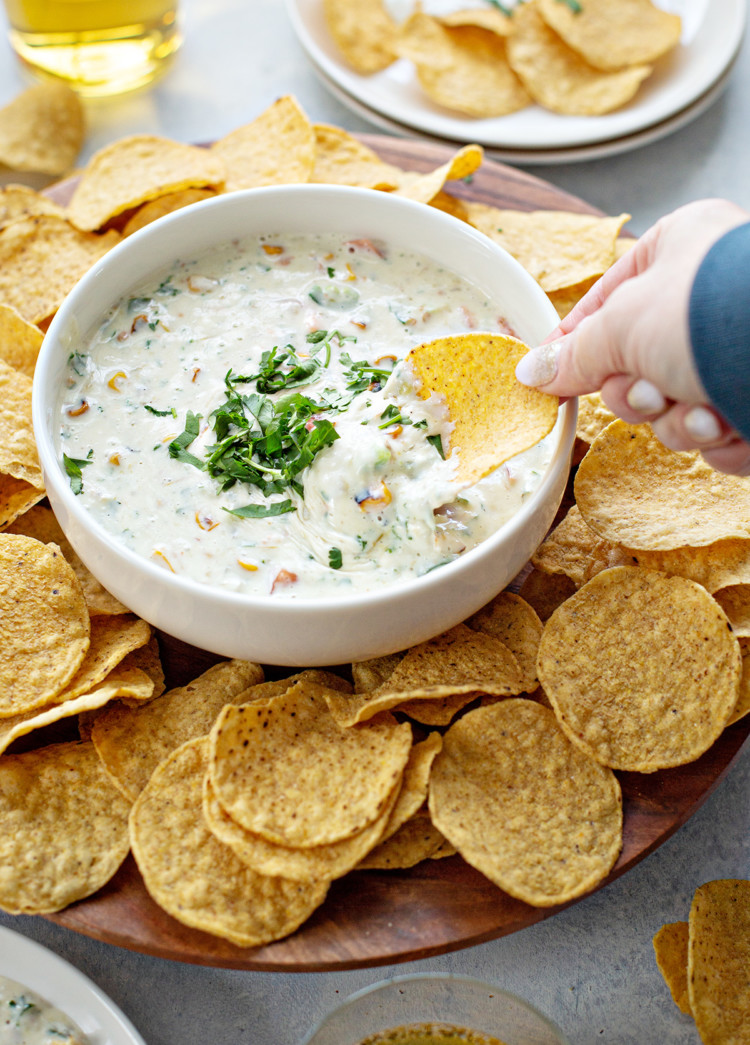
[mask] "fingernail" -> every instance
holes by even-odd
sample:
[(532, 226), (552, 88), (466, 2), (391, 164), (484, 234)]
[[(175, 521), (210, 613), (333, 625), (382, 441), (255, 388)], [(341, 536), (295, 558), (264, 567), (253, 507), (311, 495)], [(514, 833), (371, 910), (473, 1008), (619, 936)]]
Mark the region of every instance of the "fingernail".
[(638, 379), (630, 388), (626, 396), (627, 403), (633, 410), (644, 415), (659, 414), (665, 410), (666, 400), (658, 388), (650, 381), (643, 379)]
[(553, 380), (557, 373), (558, 367), (558, 357), (565, 343), (563, 340), (558, 340), (530, 350), (518, 363), (515, 371), (517, 379), (524, 384), (534, 387), (546, 384)]
[(683, 423), (688, 435), (698, 443), (708, 443), (718, 440), (722, 433), (722, 427), (714, 412), (708, 408), (701, 406), (695, 406), (684, 415)]

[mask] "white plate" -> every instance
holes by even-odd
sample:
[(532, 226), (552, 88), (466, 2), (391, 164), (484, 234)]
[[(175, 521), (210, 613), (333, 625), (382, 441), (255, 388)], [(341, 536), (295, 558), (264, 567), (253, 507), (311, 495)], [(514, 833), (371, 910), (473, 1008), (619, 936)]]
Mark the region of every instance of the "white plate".
[[(516, 165), (547, 165), (557, 163), (569, 163), (603, 158), (624, 153), (656, 141), (682, 128), (704, 113), (721, 95), (726, 88), (740, 49), (739, 45), (731, 63), (716, 83), (703, 95), (689, 106), (665, 120), (636, 133), (590, 145), (550, 150), (537, 149), (533, 150), (485, 148), (485, 155), (489, 158)], [(444, 139), (418, 131), (383, 116), (349, 96), (312, 61), (313, 68), (320, 79), (336, 98), (352, 111), (380, 128), (400, 137), (417, 138), (437, 144), (452, 144)]]
[(68, 1015), (87, 1036), (92, 1045), (146, 1045), (143, 1039), (124, 1015), (96, 985), (69, 963), (39, 944), (9, 929), (0, 926), (0, 974), (28, 987)]
[[(286, 0), (288, 13), (301, 44), (318, 69), (347, 96), (377, 113), (406, 127), (439, 138), (462, 142), (475, 141), (489, 148), (522, 150), (552, 150), (585, 146), (625, 137), (665, 120), (693, 104), (714, 86), (731, 64), (744, 34), (747, 0), (658, 0), (659, 5), (683, 17), (683, 32), (680, 46), (658, 63), (658, 67), (628, 106), (603, 116), (562, 116), (533, 105), (507, 116), (487, 119), (466, 118), (433, 104), (420, 90), (412, 63), (400, 59), (381, 72), (366, 77), (351, 70), (339, 55), (325, 24), (321, 0)], [(435, 14), (466, 6), (462, 0), (425, 0), (424, 9)], [(395, 14), (409, 13), (403, 0), (390, 0), (389, 5)]]

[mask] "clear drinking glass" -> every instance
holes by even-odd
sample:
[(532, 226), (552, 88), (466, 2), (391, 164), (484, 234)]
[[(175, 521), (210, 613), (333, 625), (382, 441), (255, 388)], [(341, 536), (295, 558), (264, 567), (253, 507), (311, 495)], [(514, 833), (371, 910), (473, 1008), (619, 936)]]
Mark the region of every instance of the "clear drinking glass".
[(438, 973), (395, 977), (373, 985), (352, 995), (326, 1017), (304, 1040), (300, 1045), (357, 1045), (372, 1035), (399, 1027), (431, 1023), (446, 1025), (470, 1031), (496, 1039), (503, 1045), (570, 1045), (563, 1033), (546, 1017), (523, 999), (491, 985), (468, 977)]
[(97, 96), (115, 94), (148, 84), (164, 71), (181, 42), (177, 16), (177, 0), (4, 0), (9, 24), (9, 39), (19, 58), (35, 73), (61, 79), (82, 95)]

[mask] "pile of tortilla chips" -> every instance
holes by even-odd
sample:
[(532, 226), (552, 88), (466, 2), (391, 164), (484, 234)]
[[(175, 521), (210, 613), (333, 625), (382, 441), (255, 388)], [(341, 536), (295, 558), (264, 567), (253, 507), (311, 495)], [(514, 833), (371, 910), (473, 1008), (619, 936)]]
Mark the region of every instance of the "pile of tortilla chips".
[(496, 9), (457, 6), (452, 14), (432, 15), (419, 4), (406, 20), (399, 24), (390, 16), (382, 0), (322, 0), (325, 19), (332, 38), (345, 62), (362, 76), (377, 73), (401, 58), (413, 63), (418, 85), (430, 100), (450, 110), (476, 118), (498, 117), (535, 103), (551, 111), (571, 115), (600, 115), (616, 110), (632, 99), (657, 62), (679, 44), (682, 20), (647, 0), (527, 0)]
[[(593, 396), (582, 411), (578, 445), (587, 450), (575, 487), (578, 502), (540, 548), (520, 593), (503, 592), (468, 620), (424, 644), (333, 672), (311, 670), (269, 681), (258, 664), (227, 660), (168, 692), (152, 630), (103, 589), (80, 562), (46, 505), (30, 419), (30, 386), (43, 329), (82, 271), (114, 243), (161, 215), (219, 193), (256, 185), (306, 181), (356, 185), (403, 195), (466, 220), (510, 250), (547, 292), (562, 315), (614, 261), (626, 243), (619, 234), (627, 216), (500, 210), (446, 192), (446, 182), (471, 176), (482, 162), (482, 149), (470, 144), (427, 173), (394, 167), (341, 128), (312, 124), (293, 98), (286, 97), (206, 150), (147, 135), (116, 141), (92, 158), (61, 203), (18, 185), (0, 191), (0, 572), (3, 603), (0, 615), (0, 909), (30, 914), (57, 910), (102, 888), (131, 850), (152, 898), (181, 922), (244, 946), (257, 946), (292, 933), (324, 900), (331, 882), (354, 870), (394, 869), (458, 854), (512, 896), (539, 907), (565, 903), (602, 883), (619, 857), (623, 826), (619, 770), (646, 772), (696, 759), (730, 723), (749, 710), (750, 578), (749, 483), (708, 472), (697, 457), (666, 452), (644, 429), (624, 429)], [(425, 387), (442, 378), (439, 341), (415, 353)], [(521, 400), (515, 414), (541, 407), (537, 424), (544, 430), (554, 420), (555, 404)], [(517, 393), (509, 372), (497, 372), (499, 410)], [(462, 342), (467, 364), (486, 347), (484, 334)], [(482, 436), (467, 423), (465, 445), (485, 449)], [(442, 390), (458, 404), (466, 398), (459, 382)], [(609, 664), (607, 675), (587, 676), (591, 661)], [(470, 457), (481, 472), (486, 464), (474, 449)]]
[(723, 1045), (727, 1042), (746, 1042), (750, 1034), (750, 881), (738, 879), (719, 879), (702, 884), (694, 893), (688, 920), (663, 925), (653, 938), (656, 961), (675, 1003), (681, 1012), (692, 1016), (704, 1045)]

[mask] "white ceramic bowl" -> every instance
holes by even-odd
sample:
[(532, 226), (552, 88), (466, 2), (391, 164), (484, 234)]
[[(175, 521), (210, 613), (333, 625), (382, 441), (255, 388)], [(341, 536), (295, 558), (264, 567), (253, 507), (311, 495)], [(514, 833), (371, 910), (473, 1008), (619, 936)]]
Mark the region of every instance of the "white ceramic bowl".
[(49, 500), (63, 530), (81, 559), (102, 584), (134, 612), (168, 634), (220, 655), (288, 666), (338, 664), (397, 651), (447, 630), (483, 606), (516, 575), (542, 540), (553, 519), (564, 491), (575, 430), (576, 402), (565, 403), (553, 437), (556, 441), (551, 463), (541, 483), (516, 514), (491, 537), (455, 561), (416, 579), (367, 593), (324, 599), (253, 596), (212, 588), (168, 572), (121, 545), (92, 519), (70, 488), (57, 443), (58, 397), (70, 351), (97, 328), (114, 304), (178, 257), (192, 257), (230, 238), (270, 232), (328, 233), (377, 238), (436, 260), (481, 288), (527, 344), (541, 341), (557, 323), (556, 312), (538, 285), (507, 253), (473, 228), (441, 211), (382, 192), (326, 185), (295, 185), (235, 192), (204, 201), (164, 217), (123, 241), (91, 268), (65, 300), (45, 336), (35, 375), (33, 397), (34, 429)]

